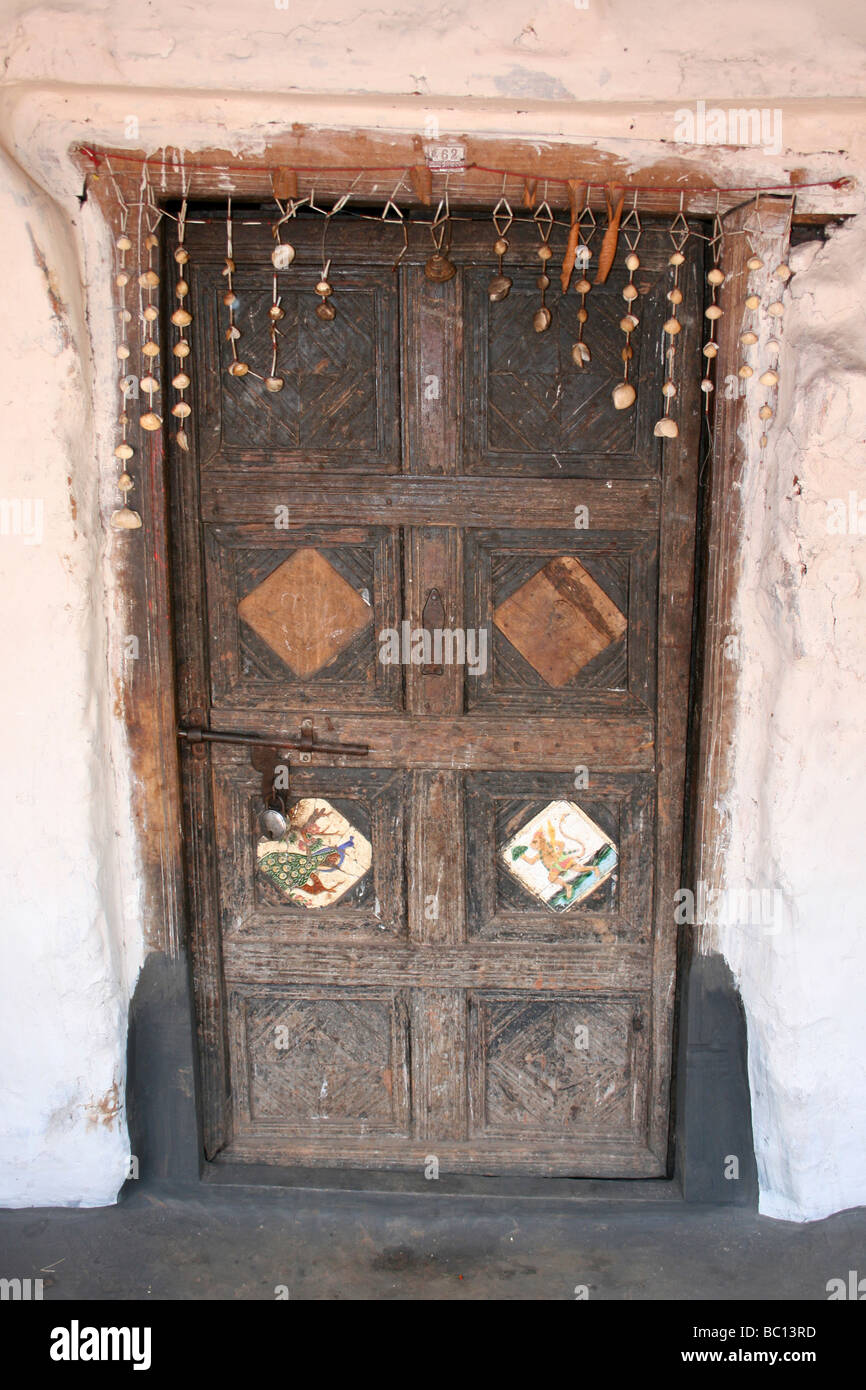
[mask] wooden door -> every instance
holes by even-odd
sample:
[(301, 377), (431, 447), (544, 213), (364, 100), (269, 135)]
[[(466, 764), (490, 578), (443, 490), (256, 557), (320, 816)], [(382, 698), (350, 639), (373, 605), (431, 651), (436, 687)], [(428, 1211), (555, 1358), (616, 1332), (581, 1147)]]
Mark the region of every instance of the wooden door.
[[(279, 392), (268, 392), (272, 241), (266, 212), (257, 225), (234, 224), (239, 355), (260, 375), (230, 376), (223, 271), (225, 224), (216, 219), (188, 228), (195, 404), (189, 454), (169, 444), (180, 718), (221, 730), (290, 737), (311, 719), (318, 737), (368, 744), (367, 758), (317, 754), (291, 762), (291, 842), (273, 844), (260, 832), (261, 780), (246, 747), (225, 744), (183, 755), (189, 907), (207, 1157), (276, 1164), (422, 1171), (430, 1155), (447, 1170), (607, 1177), (663, 1175), (667, 1167), (675, 965), (674, 893), (679, 882), (692, 594), (700, 341), (699, 254), (693, 241), (681, 272), (679, 439), (660, 444), (651, 428), (660, 411), (670, 241), (662, 228), (646, 228), (640, 248), (633, 410), (614, 411), (610, 392), (621, 371), (623, 250), (607, 282), (588, 296), (590, 368), (572, 364), (579, 296), (548, 293), (554, 320), (546, 334), (533, 331), (537, 239), (532, 225), (514, 226), (506, 269), (515, 282), (506, 300), (491, 304), (486, 287), (496, 268), (489, 220), (455, 222), (450, 282), (426, 279), (429, 231), (414, 226), (400, 262), (401, 229), (356, 217), (328, 227), (334, 321), (316, 317), (324, 222), (298, 219), (287, 233), (298, 255), (280, 277)], [(459, 636), (426, 653), (417, 632), (464, 632), (476, 660), (460, 664)]]

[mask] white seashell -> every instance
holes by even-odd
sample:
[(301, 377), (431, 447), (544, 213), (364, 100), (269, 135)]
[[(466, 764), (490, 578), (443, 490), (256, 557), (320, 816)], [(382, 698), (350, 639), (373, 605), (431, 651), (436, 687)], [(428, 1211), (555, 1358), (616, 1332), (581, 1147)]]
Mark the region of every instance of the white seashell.
[(664, 382), (662, 389), (663, 396), (670, 398), (676, 397), (677, 389), (675, 383), (669, 379)]
[(121, 459), (128, 459), (133, 457), (134, 451), (132, 447), (127, 442), (123, 442), (114, 449), (114, 456)]
[(551, 321), (551, 310), (545, 306), (536, 311), (533, 318), (533, 326), (536, 332), (540, 333), (545, 331), (549, 328)]
[(159, 429), (163, 423), (161, 419), (155, 412), (149, 411), (141, 415), (139, 422), (142, 428), (149, 431), (154, 431)]
[(746, 379), (753, 377), (753, 368), (747, 364), (743, 364), (738, 371), (739, 378)]
[(705, 309), (705, 317), (710, 320), (717, 320), (723, 316), (723, 311), (718, 305), (712, 304)]
[(763, 267), (764, 263), (762, 259), (756, 255), (754, 255), (747, 260), (747, 268), (751, 271), (759, 270)]
[(158, 317), (158, 310), (156, 306), (152, 305), (147, 305), (143, 311), (143, 318), (148, 322), (154, 322)]
[(751, 310), (757, 309), (760, 305), (760, 296), (753, 294), (749, 294), (745, 300), (745, 307)]
[(265, 378), (265, 386), (268, 391), (273, 392), (278, 392), (283, 389), (284, 381), (282, 378), (268, 376), (270, 377)]
[(576, 365), (582, 367), (591, 361), (591, 355), (589, 347), (582, 340), (572, 345), (572, 358)]
[(718, 355), (718, 346), (714, 341), (710, 340), (704, 346), (702, 350), (704, 356), (711, 360)]
[(791, 278), (793, 272), (789, 266), (783, 262), (776, 267), (773, 273), (776, 277), (786, 281)]
[(770, 369), (762, 374), (759, 379), (761, 384), (768, 386), (774, 386), (778, 384), (779, 378), (778, 374), (774, 370)]
[(719, 286), (724, 283), (725, 275), (721, 269), (714, 267), (707, 273), (707, 279), (710, 284), (715, 286)]
[(140, 274), (139, 279), (139, 284), (144, 288), (150, 289), (155, 288), (159, 285), (159, 276), (154, 270), (148, 269)]
[(228, 370), (229, 374), (238, 377), (246, 375), (249, 370), (248, 364), (239, 360), (235, 360), (229, 365)]
[(625, 263), (627, 268), (632, 272), (640, 267), (640, 261), (638, 255), (631, 251), (626, 257)]
[(187, 309), (179, 308), (171, 314), (171, 321), (175, 326), (182, 327), (188, 326), (192, 321), (192, 316)]
[(784, 315), (784, 305), (778, 300), (768, 304), (767, 312), (771, 317), (780, 318)]
[(758, 335), (750, 330), (740, 335), (740, 342), (746, 346), (751, 346), (758, 342)]
[(680, 252), (676, 250), (669, 258), (668, 264), (674, 266), (678, 266), (683, 264), (685, 260), (685, 256)]
[(705, 378), (700, 382), (701, 390), (706, 394), (711, 393), (714, 389), (714, 384), (711, 379)]
[(182, 400), (177, 402), (171, 407), (171, 414), (177, 418), (184, 419), (188, 417), (191, 413), (191, 406), (185, 401)]
[(276, 269), (281, 270), (287, 269), (291, 264), (295, 257), (295, 249), (290, 243), (283, 243), (274, 248), (271, 257), (272, 263)]
[(613, 388), (612, 397), (614, 406), (618, 410), (628, 409), (634, 402), (636, 398), (636, 393), (634, 388), (630, 383), (622, 382)]
[(185, 390), (190, 384), (190, 378), (186, 372), (178, 372), (172, 379), (172, 386), (179, 390)]
[(681, 325), (677, 318), (673, 317), (667, 320), (664, 325), (664, 332), (671, 336), (675, 336), (681, 332)]
[(115, 529), (128, 530), (137, 529), (142, 526), (142, 521), (140, 515), (136, 512), (126, 507), (124, 507), (112, 513), (111, 520), (111, 526)]
[(181, 338), (173, 346), (172, 351), (175, 356), (182, 359), (188, 357), (191, 350), (189, 342), (185, 339)]
[(120, 475), (117, 481), (117, 487), (122, 493), (127, 494), (134, 486), (134, 482), (131, 476), (126, 471)]
[(769, 405), (765, 404), (760, 407), (759, 416), (762, 420), (769, 420), (773, 418), (773, 412)]
[(679, 432), (677, 422), (666, 416), (659, 419), (654, 426), (654, 435), (658, 437), (672, 438), (678, 436)]
[(627, 283), (622, 290), (622, 296), (626, 301), (630, 302), (634, 300), (638, 297), (638, 291), (635, 285), (631, 283)]
[(683, 299), (682, 291), (677, 286), (669, 291), (666, 297), (670, 303), (677, 304), (682, 303)]
[(182, 428), (177, 431), (175, 438), (179, 448), (185, 452), (189, 452), (189, 441), (185, 430)]

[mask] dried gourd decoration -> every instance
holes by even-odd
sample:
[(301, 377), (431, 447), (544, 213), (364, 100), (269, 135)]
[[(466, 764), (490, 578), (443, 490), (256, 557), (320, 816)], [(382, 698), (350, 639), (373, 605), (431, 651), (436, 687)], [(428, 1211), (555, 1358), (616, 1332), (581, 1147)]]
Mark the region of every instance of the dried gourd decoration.
[(635, 193), (633, 206), (621, 224), (620, 230), (626, 241), (628, 248), (625, 263), (629, 273), (629, 279), (622, 292), (623, 298), (626, 302), (626, 311), (619, 325), (625, 336), (625, 344), (621, 351), (623, 366), (623, 378), (614, 388), (612, 394), (613, 404), (617, 410), (629, 409), (634, 403), (636, 398), (635, 388), (629, 379), (630, 366), (634, 355), (630, 337), (640, 322), (633, 312), (638, 295), (638, 289), (634, 282), (634, 274), (640, 265), (637, 249), (642, 233), (642, 229), (637, 208), (637, 194)]

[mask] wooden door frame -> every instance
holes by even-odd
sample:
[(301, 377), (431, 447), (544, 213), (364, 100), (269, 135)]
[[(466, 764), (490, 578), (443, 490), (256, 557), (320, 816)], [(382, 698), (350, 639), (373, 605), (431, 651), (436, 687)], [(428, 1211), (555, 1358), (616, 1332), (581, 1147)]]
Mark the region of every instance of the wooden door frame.
[[(185, 895), (168, 536), (168, 513), (161, 434), (155, 433), (142, 442), (137, 500), (144, 527), (115, 538), (112, 554), (118, 613), (123, 613), (124, 631), (138, 634), (141, 654), (117, 704), (127, 733), (141, 871), (142, 922), (149, 956), (131, 1007), (128, 1102), (132, 1148), (147, 1155), (142, 1177), (245, 1183), (267, 1182), (384, 1190), (431, 1190), (413, 1177), (358, 1172), (325, 1174), (216, 1170), (202, 1156), (190, 964), (186, 954)], [(704, 488), (702, 537), (695, 567), (697, 623), (691, 661), (695, 675), (689, 757), (693, 794), (686, 821), (686, 883), (704, 881), (710, 892), (722, 884), (726, 831), (718, 808), (730, 776), (737, 668), (724, 654), (724, 636), (733, 629), (743, 528), (739, 483), (749, 456), (741, 427), (744, 405), (738, 396), (729, 402), (720, 390), (716, 396), (715, 447)], [(675, 1198), (683, 1195), (689, 1159), (678, 1124), (686, 1080), (688, 1016), (700, 1003), (682, 988), (701, 948), (695, 932), (686, 931), (680, 939), (671, 1144), (671, 1177), (639, 1180), (452, 1178), (435, 1189), (517, 1194)], [(582, 147), (559, 145), (540, 156), (530, 141), (507, 141), (507, 163), (545, 173), (583, 168), (599, 183), (617, 172), (616, 159)], [(270, 168), (299, 164), (297, 139), (308, 136), (303, 163), (334, 164), (333, 148), (323, 131), (296, 132), (293, 141), (271, 147), (237, 184), (241, 196), (271, 196)], [(746, 276), (734, 272), (724, 286), (719, 381), (736, 360), (736, 340), (745, 315)], [(767, 239), (778, 242), (788, 220), (788, 200), (765, 197), (729, 211), (727, 224), (736, 230), (758, 209)], [(371, 132), (354, 132), (352, 151), (358, 163), (395, 162), (394, 140)], [(201, 151), (194, 161), (214, 167), (213, 186), (197, 180), (195, 200), (225, 196), (224, 151)], [(118, 229), (117, 206), (108, 179), (91, 189), (112, 232)], [(503, 143), (476, 139), (474, 153), (480, 164), (503, 159)], [(671, 175), (671, 186), (657, 195), (656, 210), (676, 212), (681, 202)], [(159, 194), (168, 201), (182, 193), (179, 176), (173, 168)], [(687, 201), (686, 211), (707, 215), (714, 200), (702, 197)], [(418, 160), (417, 137), (406, 137), (405, 161)], [(129, 175), (127, 192), (134, 199), (139, 172)], [(653, 180), (665, 183), (665, 170), (653, 163)], [(731, 269), (743, 266), (735, 254)], [(80, 168), (91, 168), (82, 154)]]

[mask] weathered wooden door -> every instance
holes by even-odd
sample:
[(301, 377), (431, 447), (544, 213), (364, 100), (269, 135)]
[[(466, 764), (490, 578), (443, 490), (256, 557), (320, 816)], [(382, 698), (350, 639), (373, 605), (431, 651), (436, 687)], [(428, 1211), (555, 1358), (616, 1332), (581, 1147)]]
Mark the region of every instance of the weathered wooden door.
[[(588, 298), (591, 365), (582, 371), (571, 362), (580, 297), (549, 292), (553, 326), (535, 333), (537, 237), (531, 224), (513, 227), (505, 269), (515, 282), (506, 300), (491, 304), (486, 287), (496, 268), (489, 221), (456, 221), (451, 252), (458, 274), (444, 284), (425, 278), (429, 231), (415, 225), (400, 264), (401, 229), (358, 217), (328, 226), (333, 321), (317, 317), (323, 219), (291, 223), (295, 262), (278, 275), (280, 391), (269, 391), (273, 244), (267, 219), (246, 226), (235, 216), (237, 354), (253, 371), (233, 377), (223, 294), (224, 222), (189, 227), (194, 399), (190, 454), (169, 445), (180, 719), (219, 730), (294, 737), (310, 719), (317, 737), (368, 744), (369, 756), (292, 755), (287, 839), (261, 833), (261, 778), (246, 747), (223, 744), (182, 753), (190, 914), (207, 1156), (278, 1164), (422, 1170), (432, 1155), (442, 1171), (648, 1177), (666, 1172), (675, 969), (674, 893), (679, 882), (692, 594), (698, 403), (692, 385), (700, 346), (697, 249), (682, 268), (680, 438), (661, 444), (651, 429), (660, 411), (670, 241), (662, 229), (646, 228), (640, 250), (633, 410), (614, 411), (610, 391), (621, 373), (624, 260)], [(423, 633), (446, 632), (425, 651)]]

